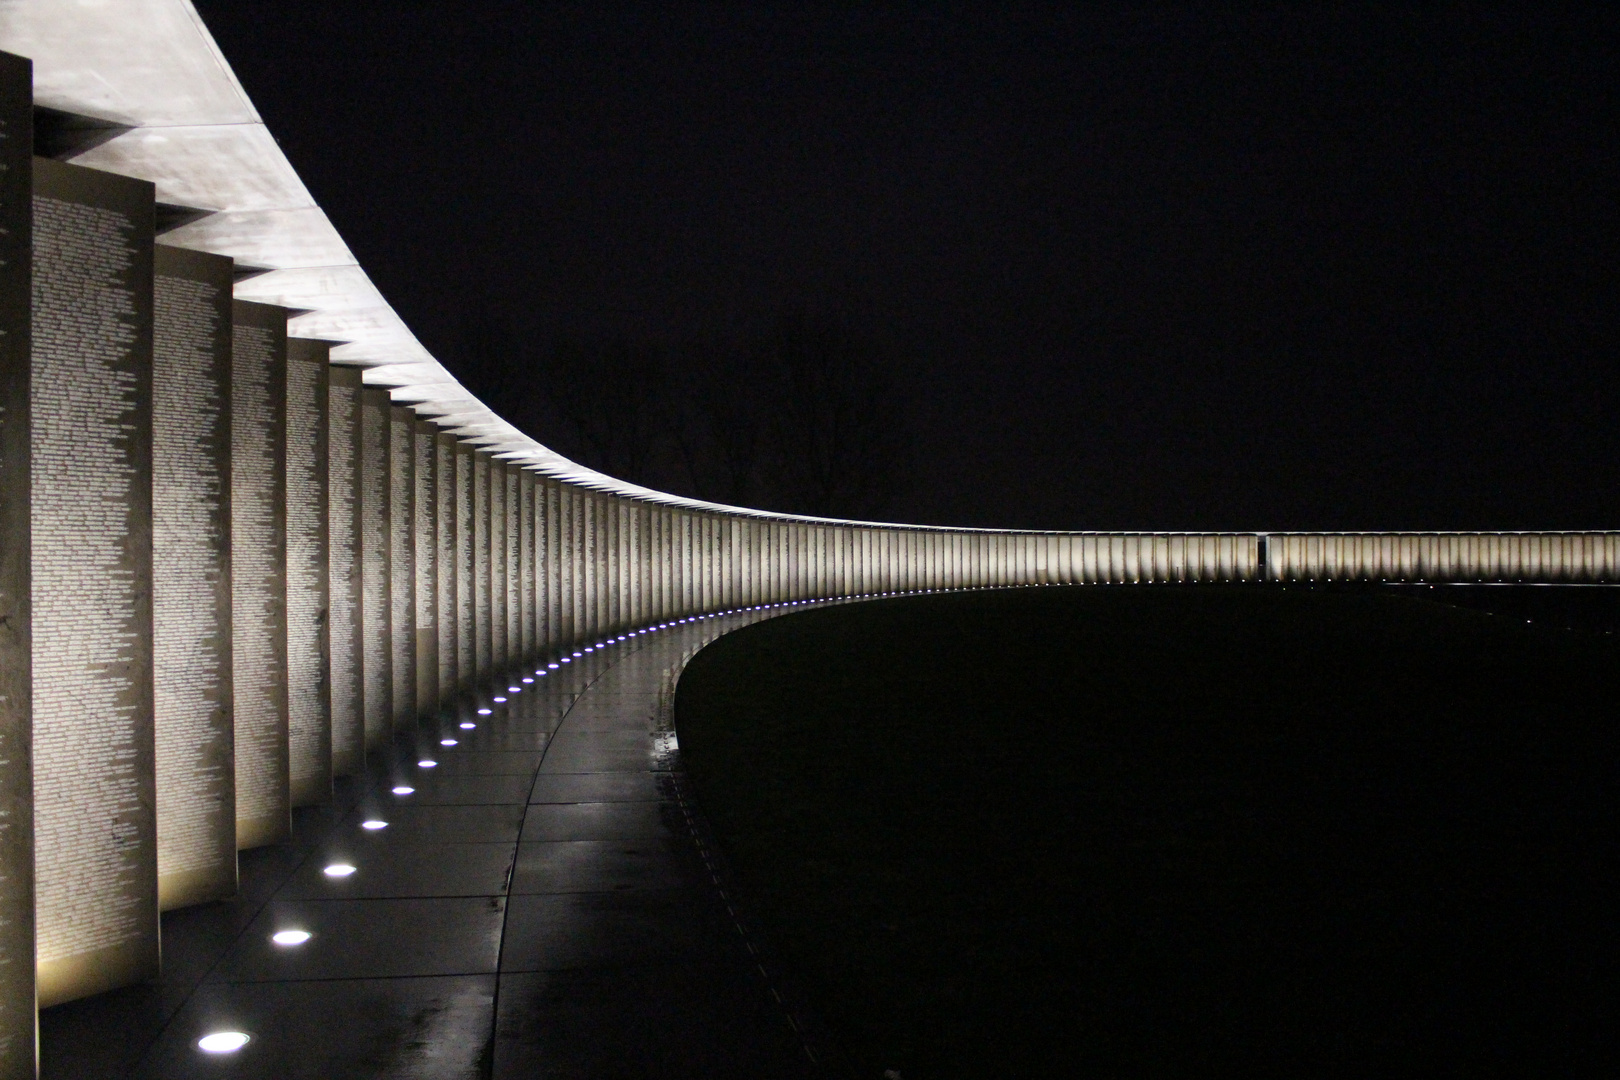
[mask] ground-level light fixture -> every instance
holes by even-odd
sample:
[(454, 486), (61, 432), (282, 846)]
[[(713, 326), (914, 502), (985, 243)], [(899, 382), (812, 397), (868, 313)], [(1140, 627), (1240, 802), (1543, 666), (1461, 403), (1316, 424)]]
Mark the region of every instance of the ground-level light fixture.
[(392, 788), (392, 793), (401, 796), (408, 795), (414, 793), (415, 788), (408, 786), (400, 785)]
[(292, 929), (279, 931), (272, 935), (271, 940), (274, 944), (284, 947), (292, 947), (301, 945), (308, 941), (312, 936), (308, 931)]
[(475, 729), (477, 725), (473, 722), (465, 721), (459, 724), (461, 729), (466, 730)]
[(333, 878), (345, 878), (355, 873), (357, 868), (352, 865), (344, 863), (335, 863), (325, 867), (323, 873), (327, 876)]
[(429, 759), (423, 759), (418, 761), (418, 766), (421, 768), (432, 768), (436, 767), (437, 763), (435, 760)]
[(388, 826), (388, 822), (378, 819), (369, 819), (361, 823), (361, 828), (371, 831), (375, 831), (383, 829)]
[(440, 745), (445, 746), (453, 746), (458, 745), (458, 740), (451, 738), (440, 739)]
[(250, 1041), (250, 1036), (245, 1033), (237, 1031), (222, 1031), (206, 1034), (197, 1041), (198, 1048), (208, 1054), (225, 1054), (237, 1052)]

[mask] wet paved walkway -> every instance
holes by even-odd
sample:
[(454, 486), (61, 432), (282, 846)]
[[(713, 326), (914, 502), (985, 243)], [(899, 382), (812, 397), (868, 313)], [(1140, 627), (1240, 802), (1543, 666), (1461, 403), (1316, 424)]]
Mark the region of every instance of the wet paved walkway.
[[(715, 636), (797, 606), (705, 618), (633, 635), (536, 673), (514, 674), (508, 690), (468, 704), (402, 739), (392, 760), (340, 791), (337, 806), (300, 811), (294, 842), (244, 855), (241, 899), (165, 915), (163, 982), (48, 1010), (42, 1017), (46, 1077), (433, 1078), (799, 1077), (817, 1075), (796, 1029), (771, 992), (695, 834), (668, 713), (675, 682), (687, 659)], [(204, 1055), (197, 1039), (218, 1031), (244, 1031), (252, 1041), (231, 1055)], [(307, 933), (301, 943), (276, 944), (275, 934)]]

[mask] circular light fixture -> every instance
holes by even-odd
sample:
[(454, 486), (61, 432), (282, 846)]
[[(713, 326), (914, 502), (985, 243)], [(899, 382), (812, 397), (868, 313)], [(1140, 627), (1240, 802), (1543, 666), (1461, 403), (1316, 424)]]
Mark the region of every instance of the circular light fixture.
[(507, 698), (502, 696), (496, 696), (491, 699), (497, 703), (505, 703), (507, 700)]
[(559, 662), (566, 664), (571, 662), (571, 658), (567, 657), (563, 657)]
[(532, 677), (524, 677), (521, 681), (525, 684), (531, 684), (533, 681)]
[(517, 686), (509, 686), (508, 691), (514, 693), (521, 693), (521, 687)]
[(436, 767), (437, 763), (435, 760), (429, 759), (423, 759), (418, 762), (418, 766), (421, 768), (431, 768)]
[(469, 721), (467, 722), (463, 722), (459, 725), (461, 729), (466, 730), (474, 729), (477, 727), (475, 723)]
[(333, 878), (345, 878), (355, 873), (357, 868), (351, 865), (343, 863), (335, 863), (324, 868), (323, 873), (327, 876)]
[(440, 739), (440, 746), (453, 746), (458, 745), (458, 740), (452, 738)]
[(369, 819), (361, 823), (361, 828), (371, 831), (375, 831), (383, 829), (387, 827), (388, 823), (379, 819)]
[(492, 710), (487, 708), (481, 708), (477, 710), (477, 714), (483, 716), (487, 716), (492, 714)]
[(308, 941), (312, 936), (309, 932), (301, 930), (282, 930), (272, 935), (271, 939), (274, 944), (285, 947), (298, 946)]
[(237, 1031), (222, 1031), (207, 1034), (198, 1040), (196, 1046), (205, 1053), (216, 1054), (225, 1054), (237, 1052), (250, 1041), (250, 1035)]
[(414, 788), (409, 786), (401, 785), (392, 788), (392, 793), (399, 796), (408, 795), (414, 793)]
[[(550, 670), (554, 670), (558, 668), (558, 664), (554, 662), (552, 663), (548, 663), (547, 668)], [(537, 671), (537, 674), (544, 674), (542, 672)]]

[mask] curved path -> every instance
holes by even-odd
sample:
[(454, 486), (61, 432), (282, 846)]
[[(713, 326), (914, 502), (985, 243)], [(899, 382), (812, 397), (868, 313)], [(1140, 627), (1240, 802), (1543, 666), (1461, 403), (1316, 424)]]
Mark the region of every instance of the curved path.
[[(796, 1077), (816, 1074), (811, 1055), (757, 961), (695, 828), (668, 713), (676, 678), (695, 651), (728, 631), (811, 603), (695, 618), (633, 635), (567, 662), (494, 698), (467, 704), (407, 737), (337, 808), (304, 811), (295, 843), (245, 855), (242, 899), (166, 916), (164, 980), (51, 1010), (44, 1036), (45, 1076), (349, 1078), (353, 1077)], [(219, 1029), (247, 1032), (253, 1040), (230, 1059), (203, 1055), (197, 1038)], [(291, 929), (312, 935), (300, 945), (276, 945), (271, 936)]]

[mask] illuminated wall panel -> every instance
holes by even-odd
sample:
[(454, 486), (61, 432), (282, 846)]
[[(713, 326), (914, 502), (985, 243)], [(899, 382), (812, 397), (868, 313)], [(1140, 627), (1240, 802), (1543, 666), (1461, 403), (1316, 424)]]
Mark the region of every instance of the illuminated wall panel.
[(475, 634), (475, 685), (481, 686), (490, 677), (493, 655), (493, 638), (491, 534), (490, 459), (486, 454), (479, 452), (473, 455), (473, 591)]
[(441, 705), (448, 704), (455, 696), (459, 687), (456, 576), (456, 441), (452, 435), (439, 431), (435, 436), (435, 603), (438, 673), (438, 699)]
[(362, 660), (365, 747), (369, 753), (385, 745), (392, 727), (393, 709), (391, 563), (392, 554), (390, 493), (391, 404), (387, 391), (367, 386), (361, 390), (360, 501)]
[(390, 404), (388, 412), (389, 430), (388, 447), (390, 626), (393, 728), (399, 729), (413, 721), (416, 715), (416, 607), (417, 579), (415, 557), (415, 493), (414, 466), (415, 418), (409, 409)]
[(476, 566), (474, 555), (474, 453), (471, 445), (457, 441), (455, 457), (455, 565), (457, 628), (457, 666), (458, 688), (464, 692), (476, 684), (477, 657), (474, 578)]
[(294, 338), (288, 341), (286, 405), (286, 554), (289, 776), (292, 806), (326, 803), (332, 796), (332, 738), (329, 654), (329, 594), (328, 429), (330, 344)]
[(38, 994), (42, 1006), (147, 979), (157, 973), (158, 945), (154, 769), (151, 582), (152, 262), (153, 190), (150, 184), (41, 159), (34, 162), (31, 402), (31, 534), (32, 690)]
[(335, 776), (355, 775), (364, 767), (363, 605), (361, 483), (361, 414), (362, 372), (358, 368), (335, 366), (328, 373), (328, 436), (327, 440), (328, 526), (328, 670), (331, 725), (332, 770)]
[(29, 61), (0, 52), (0, 624), (10, 629), (0, 635), (0, 1080), (33, 1080), (35, 1065), (33, 774), (31, 762), (30, 585), (30, 427), (29, 423), (32, 154), (32, 91)]
[(231, 570), (237, 845), (244, 849), (277, 842), (290, 836), (289, 756), (288, 752), (286, 476), (287, 364), (286, 309), (235, 300), (232, 381)]
[(161, 246), (155, 250), (153, 401), (153, 631), (158, 882), (160, 906), (163, 910), (233, 896), (237, 887), (235, 796), (233, 762), (230, 536), (230, 473), (233, 262), (225, 257)]

